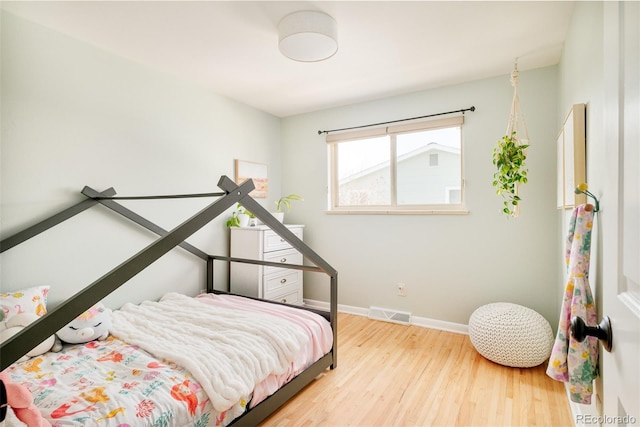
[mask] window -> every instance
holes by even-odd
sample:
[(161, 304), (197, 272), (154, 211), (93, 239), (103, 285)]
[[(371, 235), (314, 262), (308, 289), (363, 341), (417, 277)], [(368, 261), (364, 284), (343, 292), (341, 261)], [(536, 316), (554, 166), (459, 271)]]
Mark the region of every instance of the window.
[(445, 119), (337, 134), (327, 135), (330, 164), (330, 212), (395, 213), (408, 212), (423, 213), (446, 212), (463, 212), (462, 139), (462, 116)]

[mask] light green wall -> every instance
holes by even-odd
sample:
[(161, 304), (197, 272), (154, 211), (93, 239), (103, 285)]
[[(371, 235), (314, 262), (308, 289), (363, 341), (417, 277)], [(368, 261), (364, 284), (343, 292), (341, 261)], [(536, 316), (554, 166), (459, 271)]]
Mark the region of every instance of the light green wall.
[[(306, 201), (296, 204), (287, 221), (306, 223), (305, 239), (340, 272), (340, 303), (365, 308), (372, 305), (409, 310), (418, 316), (464, 324), (475, 307), (492, 301), (511, 301), (535, 308), (555, 326), (558, 315), (564, 218), (555, 208), (555, 138), (568, 107), (575, 102), (588, 102), (588, 173), (591, 189), (598, 189), (597, 159), (606, 149), (595, 117), (600, 107), (601, 30), (599, 2), (579, 2), (560, 66), (520, 73), (520, 98), (532, 141), (529, 153), (530, 182), (522, 188), (522, 213), (519, 219), (508, 219), (500, 213), (501, 203), (492, 186), (491, 150), (506, 128), (512, 93), (508, 75), (495, 78), (280, 119), (219, 96), (204, 89), (105, 52), (9, 14), (2, 12), (2, 51), (1, 232), (4, 237), (82, 199), (78, 192), (86, 184), (100, 190), (113, 185), (120, 194), (138, 194), (213, 191), (220, 174), (233, 175), (233, 158), (262, 162), (269, 166), (270, 198), (262, 201), (267, 204), (281, 193), (301, 193)], [(467, 216), (398, 216), (327, 215), (327, 147), (318, 131), (464, 108), (474, 105), (478, 110), (465, 116), (464, 140)], [(99, 209), (69, 225), (71, 233), (51, 232), (20, 254), (2, 254), (2, 289), (45, 283), (53, 285), (52, 300), (61, 300), (146, 244), (149, 236), (135, 237), (109, 214)], [(139, 204), (130, 206), (170, 229), (204, 203), (189, 202), (177, 205)], [(201, 269), (193, 273), (182, 268), (184, 253), (165, 267), (153, 267), (146, 278), (164, 284), (184, 277), (189, 293), (200, 288)], [(193, 238), (194, 242), (216, 253), (226, 251), (225, 229), (219, 221)], [(306, 298), (323, 299), (324, 293), (311, 287), (325, 280), (307, 272)], [(395, 295), (395, 283), (406, 283), (409, 295), (404, 299)], [(83, 233), (107, 239), (103, 245), (88, 244)], [(79, 224), (86, 231), (73, 234)]]
[[(606, 212), (606, 196), (602, 193), (607, 181), (605, 166), (605, 159), (607, 155), (607, 143), (604, 139), (603, 119), (604, 115), (604, 82), (603, 19), (603, 2), (576, 2), (570, 30), (567, 36), (559, 69), (559, 108), (563, 119), (574, 103), (586, 103), (586, 126), (587, 180), (590, 191), (602, 200)], [(595, 216), (592, 238), (589, 282), (595, 298), (599, 318), (601, 317), (602, 295), (602, 243), (601, 212)], [(598, 416), (597, 408), (602, 399), (602, 380), (600, 376), (595, 384), (596, 396), (594, 400), (600, 402), (590, 405), (575, 405), (579, 413)], [(558, 213), (561, 233), (558, 237), (558, 246), (564, 252), (571, 210)], [(564, 264), (559, 269), (558, 294), (562, 296), (566, 283), (566, 270)]]
[[(234, 158), (267, 163), (272, 189), (280, 188), (280, 119), (220, 96), (197, 86), (111, 54), (2, 11), (2, 81), (1, 200), (2, 236), (6, 237), (84, 199), (79, 193), (86, 184), (100, 191), (112, 186), (122, 195), (188, 193), (220, 191), (216, 184), (222, 173), (234, 178)], [(2, 255), (1, 288), (11, 290), (37, 284), (51, 284), (50, 300), (54, 305), (99, 277), (150, 242), (149, 234), (133, 230), (104, 209), (93, 208), (70, 222)], [(150, 297), (158, 296), (178, 283), (185, 292), (194, 293), (203, 287), (205, 274), (202, 263), (179, 250), (177, 255), (163, 260), (126, 285), (121, 295), (113, 298), (115, 304), (146, 294)], [(179, 202), (128, 202), (128, 206), (168, 229), (180, 224), (212, 200), (199, 199)], [(228, 249), (227, 232), (221, 218), (190, 239), (211, 253), (226, 254)], [(227, 283), (223, 267), (218, 275)]]
[[(578, 2), (575, 7), (571, 28), (566, 41), (559, 70), (559, 105), (563, 120), (573, 104), (582, 103), (586, 104), (587, 176), (590, 191), (599, 197), (602, 197), (602, 187), (605, 180), (604, 160), (606, 156), (607, 145), (603, 138), (603, 104), (604, 100), (603, 83), (603, 2)], [(593, 231), (591, 269), (592, 287), (596, 295), (601, 287), (600, 267), (602, 260), (599, 216), (596, 216), (595, 227)], [(564, 240), (568, 227), (571, 211), (567, 211), (560, 214), (562, 226), (562, 238), (560, 242), (564, 250)], [(560, 282), (564, 286), (565, 271), (563, 267)]]
[[(305, 239), (339, 271), (339, 303), (364, 308), (371, 305), (411, 311), (415, 316), (465, 324), (474, 309), (486, 303), (500, 301), (519, 303), (537, 310), (554, 324), (557, 320), (557, 271), (560, 260), (556, 242), (558, 234), (555, 203), (555, 138), (558, 130), (557, 93), (557, 66), (520, 73), (519, 95), (532, 143), (529, 153), (530, 182), (522, 188), (522, 215), (516, 219), (505, 217), (501, 212), (502, 203), (491, 184), (493, 175), (492, 148), (506, 130), (513, 93), (508, 75), (495, 78), (286, 118), (283, 122), (283, 191), (305, 195), (305, 201), (290, 214), (290, 221), (306, 223)], [(463, 128), (467, 215), (330, 215), (325, 213), (327, 205), (327, 147), (317, 130), (348, 127), (471, 107), (476, 106), (476, 112), (466, 114)], [(326, 293), (320, 290), (325, 281), (314, 273), (305, 273), (305, 297), (325, 301)], [(406, 283), (408, 297), (396, 296), (397, 282)]]

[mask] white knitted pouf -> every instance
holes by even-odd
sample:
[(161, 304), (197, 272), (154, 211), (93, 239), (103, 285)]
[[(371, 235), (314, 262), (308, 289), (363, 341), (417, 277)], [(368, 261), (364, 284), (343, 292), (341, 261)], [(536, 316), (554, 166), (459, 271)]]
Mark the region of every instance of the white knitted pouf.
[(526, 307), (510, 303), (492, 303), (480, 307), (473, 312), (469, 320), (469, 336), (472, 344), (481, 355), (494, 362), (503, 365), (513, 367), (532, 367), (540, 365), (550, 356), (554, 339), (551, 327), (546, 319), (535, 311)]

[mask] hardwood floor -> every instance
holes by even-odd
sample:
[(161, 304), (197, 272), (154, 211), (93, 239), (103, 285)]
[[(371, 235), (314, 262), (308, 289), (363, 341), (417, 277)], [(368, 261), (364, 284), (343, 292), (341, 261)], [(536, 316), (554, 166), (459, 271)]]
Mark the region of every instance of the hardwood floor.
[(341, 313), (339, 319), (337, 369), (328, 372), (305, 388), (299, 394), (260, 425), (264, 427), (281, 426), (472, 426), (574, 426), (563, 384), (545, 375), (546, 363), (536, 368), (521, 369), (505, 367), (491, 362), (479, 355), (470, 342), (468, 336), (413, 326), (399, 325)]

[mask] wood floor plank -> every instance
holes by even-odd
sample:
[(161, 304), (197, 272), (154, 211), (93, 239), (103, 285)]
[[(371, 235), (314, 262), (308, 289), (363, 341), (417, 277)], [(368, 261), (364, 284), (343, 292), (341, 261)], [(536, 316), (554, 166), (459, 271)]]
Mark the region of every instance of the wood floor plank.
[(365, 317), (340, 313), (338, 334), (339, 360), (338, 368), (327, 372), (309, 385), (278, 411), (262, 423), (261, 427), (338, 426), (371, 427), (442, 426), (574, 426), (563, 384), (553, 380), (545, 374), (546, 365), (525, 369), (505, 367), (489, 361), (477, 353), (466, 335), (372, 320)]

